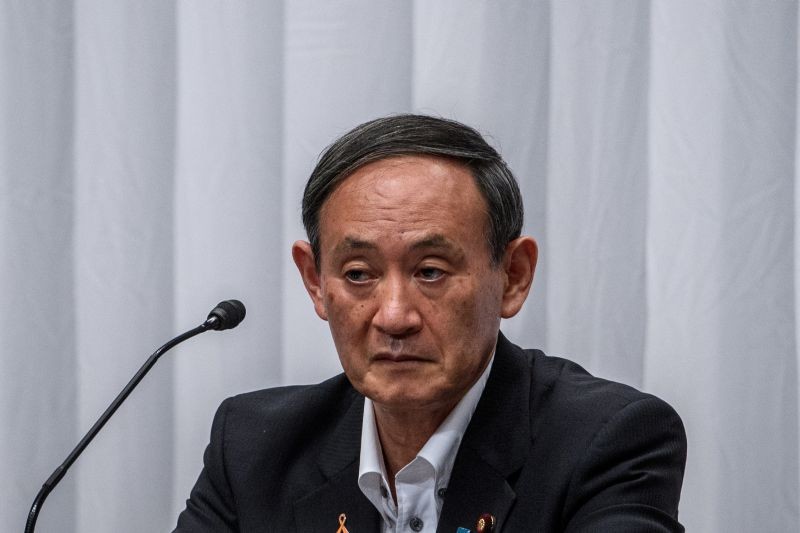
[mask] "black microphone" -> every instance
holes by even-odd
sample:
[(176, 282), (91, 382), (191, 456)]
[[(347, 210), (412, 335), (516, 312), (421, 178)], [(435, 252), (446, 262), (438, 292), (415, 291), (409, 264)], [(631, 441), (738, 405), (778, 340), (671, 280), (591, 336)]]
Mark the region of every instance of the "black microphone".
[(246, 312), (245, 307), (239, 300), (226, 300), (218, 304), (209, 314), (205, 322), (198, 326), (170, 340), (152, 354), (90, 429), (61, 465), (57, 468), (45, 482), (36, 497), (30, 509), (24, 533), (33, 533), (38, 515), (46, 498), (64, 476), (70, 467), (99, 432), (119, 407), (162, 355), (175, 346), (188, 339), (209, 330), (222, 330), (234, 328), (244, 319)]
[(218, 304), (208, 315), (207, 322), (210, 328), (216, 330), (222, 330), (234, 328), (245, 318), (246, 310), (242, 302), (235, 300), (226, 300)]

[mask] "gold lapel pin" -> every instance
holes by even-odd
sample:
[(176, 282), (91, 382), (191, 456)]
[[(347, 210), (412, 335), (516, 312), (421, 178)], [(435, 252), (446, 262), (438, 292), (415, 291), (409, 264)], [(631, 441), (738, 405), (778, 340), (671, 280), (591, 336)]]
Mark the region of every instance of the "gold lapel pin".
[(478, 519), (476, 525), (476, 533), (493, 533), (496, 522), (495, 518), (492, 514), (488, 513), (483, 513)]

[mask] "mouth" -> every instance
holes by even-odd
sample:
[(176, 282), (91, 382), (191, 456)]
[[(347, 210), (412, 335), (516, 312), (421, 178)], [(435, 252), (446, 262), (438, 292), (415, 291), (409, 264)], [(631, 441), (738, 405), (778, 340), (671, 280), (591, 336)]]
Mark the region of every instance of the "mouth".
[(373, 356), (373, 362), (401, 363), (418, 362), (416, 363), (428, 362), (428, 359), (423, 358), (423, 357), (411, 354), (386, 352), (382, 352)]

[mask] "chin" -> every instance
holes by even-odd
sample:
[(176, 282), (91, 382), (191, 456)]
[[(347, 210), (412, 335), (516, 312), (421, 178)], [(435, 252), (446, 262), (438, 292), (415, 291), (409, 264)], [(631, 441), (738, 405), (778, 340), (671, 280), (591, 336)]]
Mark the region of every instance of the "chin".
[(367, 396), (376, 404), (386, 407), (407, 410), (417, 410), (438, 408), (445, 404), (449, 403), (447, 395), (438, 394), (430, 389), (424, 390), (415, 390), (409, 387), (404, 387), (399, 383), (393, 383), (390, 388), (385, 387), (381, 389), (377, 390), (373, 388), (366, 391), (365, 396)]
[(407, 411), (420, 411), (434, 408), (439, 403), (430, 399), (424, 398), (404, 396), (391, 396), (389, 397), (371, 398), (374, 404), (387, 408)]

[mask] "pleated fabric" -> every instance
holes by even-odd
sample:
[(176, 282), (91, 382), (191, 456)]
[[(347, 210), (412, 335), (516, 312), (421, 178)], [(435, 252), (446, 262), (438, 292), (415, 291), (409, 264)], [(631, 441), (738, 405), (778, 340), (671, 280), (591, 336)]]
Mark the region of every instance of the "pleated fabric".
[(326, 324), (316, 317), (290, 258), (290, 244), (303, 237), (299, 196), (318, 155), (331, 140), (362, 121), (391, 113), (420, 112), (453, 118), (477, 127), (502, 152), (517, 175), (526, 203), (526, 231), (540, 243), (540, 262), (531, 296), (523, 311), (501, 327), (517, 343), (573, 359), (593, 372), (656, 393), (677, 408), (687, 427), (690, 451), (680, 513), (687, 530), (704, 532), (797, 531), (800, 526), (800, 461), (797, 284), (800, 275), (797, 194), (798, 8), (796, 1), (663, 0), (505, 1), (472, 0), (218, 1), (5, 0), (0, 5), (0, 334), (0, 531), (20, 531), (37, 490), (151, 352), (171, 336), (200, 323), (217, 301), (236, 297), (247, 304), (247, 319), (234, 332), (210, 333), (189, 341), (161, 361), (50, 496), (38, 522), (41, 532), (169, 531), (200, 469), (213, 411), (226, 396), (263, 387), (323, 380), (341, 370)]

